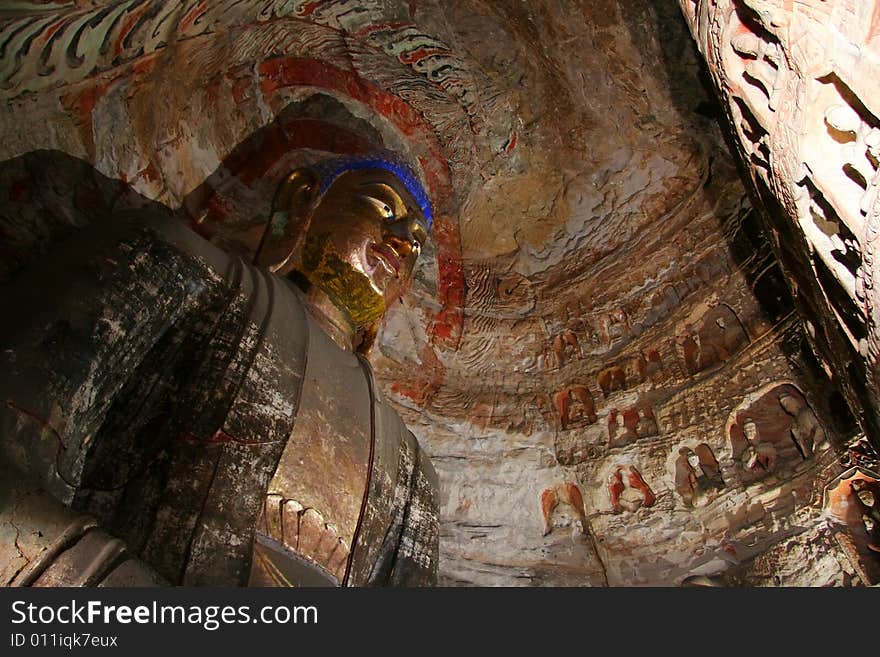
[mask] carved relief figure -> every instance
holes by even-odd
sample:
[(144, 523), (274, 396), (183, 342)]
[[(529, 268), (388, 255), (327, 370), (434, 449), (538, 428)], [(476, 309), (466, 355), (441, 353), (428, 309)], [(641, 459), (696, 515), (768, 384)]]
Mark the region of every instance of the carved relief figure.
[(334, 160), (293, 171), (281, 182), (253, 266), (214, 247), (158, 205), (94, 222), (19, 274), (0, 296), (17, 310), (15, 321), (3, 323), (0, 389), (0, 485), (6, 498), (18, 501), (0, 509), (0, 523), (27, 528), (28, 553), (0, 544), (0, 567), (22, 585), (173, 584), (196, 585), (424, 585), (436, 581), (438, 527), (437, 479), (426, 455), (375, 386), (367, 354), (387, 306), (405, 292), (432, 221), (431, 203), (413, 171), (391, 154)]
[(541, 504), (543, 519), (543, 536), (550, 534), (553, 528), (553, 512), (560, 503), (569, 506), (575, 513), (581, 526), (581, 531), (586, 535), (588, 528), (583, 499), (579, 488), (575, 483), (567, 482), (544, 490), (541, 495)]
[(747, 337), (738, 318), (732, 310), (723, 304), (710, 308), (700, 321), (699, 336), (700, 345), (699, 368), (704, 369), (719, 362), (725, 362), (737, 351), (748, 343)]
[(606, 343), (610, 344), (616, 339), (622, 338), (630, 334), (629, 317), (624, 309), (616, 309), (602, 316), (600, 320), (601, 333)]
[(642, 354), (640, 354), (635, 357), (628, 360), (625, 364), (625, 375), (631, 386), (635, 383), (642, 383), (647, 380), (647, 362)]
[(653, 436), (659, 434), (659, 429), (652, 410), (650, 406), (640, 406), (636, 409), (638, 420), (636, 426), (636, 433), (639, 438)]
[(623, 409), (610, 409), (607, 417), (609, 440), (609, 447), (622, 447), (634, 442), (639, 438), (654, 436), (659, 434), (659, 428), (651, 406), (643, 404)]
[(616, 409), (611, 409), (607, 417), (609, 437), (609, 447), (613, 448), (626, 446), (636, 441), (638, 437), (633, 420), (632, 413), (627, 414), (629, 417)]
[(588, 387), (581, 385), (576, 385), (556, 394), (555, 399), (556, 408), (560, 419), (560, 427), (564, 430), (573, 425), (583, 425), (592, 424), (597, 421), (594, 401)]
[(660, 375), (663, 369), (663, 363), (659, 353), (656, 349), (650, 348), (643, 351), (643, 355), (646, 365), (645, 371), (646, 377), (654, 378)]
[(851, 481), (851, 492), (854, 502), (858, 508), (859, 514), (868, 537), (867, 548), (880, 556), (880, 486), (876, 481), (872, 482), (859, 478)]
[(655, 503), (656, 497), (635, 467), (629, 465), (625, 466), (619, 466), (609, 475), (608, 488), (612, 509), (616, 514), (625, 510), (633, 512), (643, 506), (650, 507)]
[[(880, 156), (880, 113), (875, 102), (879, 48), (874, 29), (877, 1), (830, 2), (817, 0), (795, 3), (774, 1), (680, 0), (680, 5), (694, 16), (689, 25), (713, 74), (713, 81), (737, 132), (737, 144), (749, 169), (747, 179), (765, 204), (776, 204), (781, 210), (771, 221), (776, 253), (798, 293), (798, 310), (809, 318), (810, 331), (826, 337), (814, 341), (815, 354), (853, 384), (847, 390), (850, 405), (858, 410), (859, 422), (868, 435), (878, 435), (880, 408), (876, 392), (880, 344), (877, 251), (880, 217), (878, 191)], [(796, 239), (778, 238), (796, 232)]]
[(698, 372), (700, 368), (700, 346), (698, 342), (699, 337), (688, 332), (687, 334), (676, 337), (676, 342), (685, 366), (685, 370), (690, 374), (694, 374)]
[(701, 443), (695, 449), (695, 454), (701, 468), (706, 477), (708, 486), (711, 486), (720, 489), (724, 487), (724, 482), (718, 462), (711, 448), (705, 443)]
[(674, 485), (686, 507), (692, 507), (698, 497), (707, 493), (713, 489), (722, 489), (724, 485), (719, 466), (708, 444), (702, 443), (693, 450), (687, 447), (681, 447), (674, 463)]
[(790, 432), (793, 442), (804, 459), (809, 458), (813, 454), (817, 447), (825, 442), (825, 432), (811, 408), (801, 399), (790, 394), (784, 394), (779, 397), (779, 402), (782, 407), (793, 419), (791, 423)]
[(678, 454), (679, 454), (674, 463), (674, 471), (673, 476), (675, 489), (682, 499), (686, 507), (692, 507), (695, 497), (699, 490), (699, 485), (697, 479), (697, 475), (689, 458), (693, 451), (686, 447), (680, 447)]
[(775, 469), (777, 458), (777, 453), (773, 445), (762, 440), (757, 425), (752, 419), (748, 418), (743, 425), (743, 433), (748, 444), (748, 447), (744, 453), (743, 458), (743, 463), (746, 468), (750, 470), (754, 470), (759, 468), (766, 472), (771, 472)]
[(620, 366), (614, 366), (601, 371), (598, 375), (597, 380), (599, 386), (603, 393), (603, 396), (607, 398), (612, 392), (626, 389), (627, 383), (625, 371)]
[[(749, 26), (737, 20), (735, 11), (731, 22), (738, 25), (738, 30), (731, 37), (730, 44), (732, 50), (739, 62), (732, 62), (732, 67), (741, 69), (741, 79), (737, 81), (736, 90), (748, 104), (749, 109), (759, 118), (765, 127), (770, 124), (770, 113), (776, 106), (778, 92), (777, 81), (779, 76), (780, 54), (779, 45), (763, 28), (757, 33), (749, 31)], [(756, 21), (750, 21), (751, 25), (756, 25)]]
[(676, 337), (676, 342), (688, 373), (693, 374), (728, 360), (736, 352), (748, 343), (747, 335), (735, 313), (725, 305), (721, 304), (707, 310), (695, 324), (685, 326), (685, 334)]
[(799, 389), (788, 383), (766, 385), (762, 393), (751, 395), (748, 402), (743, 404), (733, 412), (728, 424), (729, 438), (734, 460), (740, 463), (744, 483), (760, 478), (771, 472), (791, 470), (812, 457), (819, 445), (827, 446), (826, 434), (818, 418)]
[(577, 337), (572, 330), (566, 328), (562, 333), (555, 336), (552, 344), (552, 348), (556, 358), (557, 367), (560, 367), (567, 362), (577, 359), (580, 355), (580, 348)]

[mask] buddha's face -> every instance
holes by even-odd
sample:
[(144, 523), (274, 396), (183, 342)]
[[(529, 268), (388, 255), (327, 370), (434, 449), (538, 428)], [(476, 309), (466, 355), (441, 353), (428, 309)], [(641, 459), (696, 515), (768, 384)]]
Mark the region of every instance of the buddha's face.
[(326, 291), (336, 303), (350, 314), (356, 325), (367, 326), (381, 317), (389, 303), (398, 298), (408, 289), (416, 260), (427, 237), (427, 222), (417, 203), (394, 174), (383, 169), (363, 169), (342, 173), (325, 191), (313, 212), (298, 269), (313, 284)]

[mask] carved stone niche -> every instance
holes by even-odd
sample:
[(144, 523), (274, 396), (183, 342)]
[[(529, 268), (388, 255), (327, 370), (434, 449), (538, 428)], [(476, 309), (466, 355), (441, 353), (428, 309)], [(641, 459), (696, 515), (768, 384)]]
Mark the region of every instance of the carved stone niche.
[(587, 387), (583, 385), (573, 385), (555, 394), (554, 401), (560, 424), (562, 430), (584, 427), (597, 421), (596, 410), (593, 396)]
[[(589, 531), (582, 494), (577, 484), (570, 482), (567, 482), (547, 488), (541, 494), (540, 499), (543, 523), (543, 535), (546, 536), (552, 532), (554, 527), (554, 516), (561, 516), (560, 511), (564, 509), (574, 513), (574, 519), (580, 526), (580, 532), (586, 535)], [(565, 522), (564, 516), (560, 521)]]
[(606, 399), (613, 392), (625, 390), (628, 388), (625, 369), (619, 366), (614, 366), (603, 369), (597, 376), (597, 383), (603, 395)]
[(656, 496), (637, 468), (628, 464), (619, 464), (614, 466), (608, 475), (606, 485), (612, 512), (616, 514), (624, 512), (634, 512), (642, 508), (647, 508), (653, 506), (656, 500)]
[(774, 474), (780, 474), (793, 471), (797, 466), (812, 458), (816, 451), (827, 448), (826, 433), (813, 410), (802, 393), (794, 384), (776, 382), (751, 394), (731, 413), (726, 426), (726, 434), (730, 447), (736, 475), (742, 484), (748, 484)]
[(554, 450), (557, 463), (564, 466), (573, 466), (589, 461), (594, 461), (603, 457), (607, 452), (606, 440), (601, 426), (595, 424), (577, 430), (565, 431), (557, 431), (554, 440)]
[(779, 41), (763, 27), (757, 15), (743, 3), (733, 3), (722, 36), (721, 60), (732, 100), (731, 107), (735, 128), (748, 157), (758, 173), (767, 179), (770, 168), (769, 146), (767, 142), (768, 134), (775, 121), (774, 113), (778, 105), (781, 86), (781, 67), (782, 53)]
[(855, 569), (868, 585), (880, 583), (880, 475), (870, 470), (854, 466), (839, 476), (826, 487), (824, 495), (824, 508), (832, 527), (835, 538), (851, 562)]
[(680, 357), (684, 360), (685, 370), (692, 375), (730, 359), (732, 355), (747, 345), (749, 340), (744, 327), (734, 311), (726, 305), (720, 304), (707, 310), (695, 324), (689, 326), (683, 334), (676, 337)]
[(639, 439), (659, 435), (659, 428), (652, 407), (646, 403), (640, 403), (623, 409), (611, 408), (607, 416), (608, 434), (608, 444), (609, 448), (625, 447)]
[[(640, 353), (634, 357), (628, 358), (601, 370), (597, 375), (597, 384), (601, 391), (604, 398), (611, 396), (614, 392), (627, 390), (648, 380), (649, 376), (649, 364), (652, 368), (652, 372), (656, 373), (663, 369), (659, 354), (656, 350), (650, 349), (648, 354)], [(654, 360), (649, 361), (648, 356)]]
[(724, 489), (725, 484), (719, 463), (712, 449), (705, 442), (695, 446), (681, 445), (673, 451), (670, 467), (673, 477), (674, 487), (683, 505), (687, 508), (702, 506), (716, 496), (717, 492)]
[(579, 341), (576, 334), (573, 330), (567, 328), (553, 338), (552, 347), (557, 367), (561, 367), (568, 362), (576, 360), (581, 357), (581, 351)]

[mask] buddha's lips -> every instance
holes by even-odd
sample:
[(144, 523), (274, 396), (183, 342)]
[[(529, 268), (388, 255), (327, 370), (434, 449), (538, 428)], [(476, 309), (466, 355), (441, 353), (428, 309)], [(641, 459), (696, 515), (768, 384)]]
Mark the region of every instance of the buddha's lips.
[(390, 268), (395, 275), (398, 275), (400, 268), (400, 257), (394, 249), (386, 244), (372, 244), (370, 248), (379, 258), (382, 262)]

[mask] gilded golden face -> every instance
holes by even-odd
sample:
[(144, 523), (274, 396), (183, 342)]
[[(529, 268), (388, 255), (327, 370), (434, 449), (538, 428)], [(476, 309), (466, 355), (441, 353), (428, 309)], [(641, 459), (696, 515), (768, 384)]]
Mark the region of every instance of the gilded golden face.
[(384, 313), (388, 303), (400, 297), (409, 288), (415, 263), (427, 236), (427, 222), (417, 203), (393, 173), (379, 168), (350, 171), (340, 175), (322, 195), (313, 211), (297, 268), (310, 282), (328, 293), (337, 305), (348, 312), (357, 326), (364, 327), (376, 322)]

